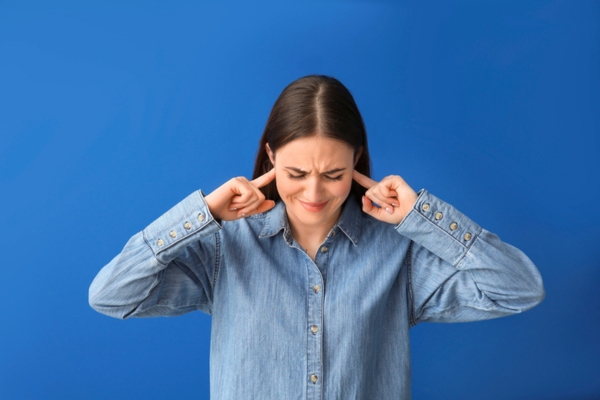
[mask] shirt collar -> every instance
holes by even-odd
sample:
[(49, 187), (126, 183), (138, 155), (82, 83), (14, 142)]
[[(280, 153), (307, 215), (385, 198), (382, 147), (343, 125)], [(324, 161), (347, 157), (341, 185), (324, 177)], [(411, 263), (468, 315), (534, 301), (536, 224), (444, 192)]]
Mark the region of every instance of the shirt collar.
[(345, 204), (339, 219), (335, 226), (337, 226), (352, 242), (356, 246), (359, 240), (364, 216), (365, 216), (355, 197), (351, 194), (345, 203)]
[(265, 213), (266, 217), (265, 218), (263, 227), (259, 235), (259, 238), (270, 237), (275, 235), (282, 230), (284, 230), (284, 237), (288, 243), (291, 241), (291, 232), (289, 226), (289, 224), (285, 210), (285, 205), (282, 201), (278, 201), (274, 208)]
[[(340, 230), (356, 246), (360, 236), (363, 218), (362, 211), (354, 197), (351, 194), (344, 204), (342, 212), (332, 231)], [(274, 236), (283, 229), (284, 239), (289, 243), (292, 241), (288, 218), (287, 218), (285, 205), (282, 201), (278, 201), (273, 209), (267, 212), (265, 217), (264, 224), (259, 236), (261, 238)]]

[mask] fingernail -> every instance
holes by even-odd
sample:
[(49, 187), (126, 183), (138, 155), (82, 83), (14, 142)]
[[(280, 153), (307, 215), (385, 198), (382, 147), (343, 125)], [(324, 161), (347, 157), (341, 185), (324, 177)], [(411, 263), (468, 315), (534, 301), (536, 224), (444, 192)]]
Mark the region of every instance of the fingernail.
[(391, 209), (388, 207), (385, 208), (385, 209), (388, 213), (392, 214), (393, 213), (392, 209)]
[(235, 211), (238, 209), (234, 207), (235, 208), (229, 208), (229, 211)]
[(364, 195), (363, 197), (362, 195), (361, 199), (363, 206), (365, 202), (365, 200)]
[(394, 207), (398, 207), (399, 205), (395, 203), (390, 204)]
[(245, 213), (241, 213), (241, 217), (245, 217), (247, 215)]

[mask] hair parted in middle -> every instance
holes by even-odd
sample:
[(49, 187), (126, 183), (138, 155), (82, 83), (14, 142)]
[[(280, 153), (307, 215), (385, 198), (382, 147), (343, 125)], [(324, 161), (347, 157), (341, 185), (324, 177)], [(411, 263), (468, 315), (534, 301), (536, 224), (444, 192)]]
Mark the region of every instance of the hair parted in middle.
[[(362, 117), (351, 93), (341, 82), (332, 77), (321, 75), (309, 75), (292, 82), (281, 93), (273, 106), (260, 141), (255, 163), (253, 175), (253, 180), (274, 168), (266, 150), (266, 143), (275, 155), (279, 148), (296, 139), (320, 135), (347, 143), (353, 148), (355, 157), (362, 150), (355, 167), (358, 172), (370, 177), (371, 164), (369, 155), (366, 131)], [(274, 180), (261, 189), (267, 199), (278, 201), (280, 197)], [(359, 203), (366, 190), (353, 180), (351, 192)]]

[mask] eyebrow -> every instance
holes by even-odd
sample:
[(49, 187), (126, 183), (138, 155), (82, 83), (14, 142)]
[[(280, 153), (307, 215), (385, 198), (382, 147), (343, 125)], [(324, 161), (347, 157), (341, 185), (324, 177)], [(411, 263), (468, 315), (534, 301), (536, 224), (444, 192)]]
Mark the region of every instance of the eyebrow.
[[(329, 175), (344, 171), (347, 169), (345, 168), (337, 168), (327, 171), (323, 172), (322, 175)], [(300, 174), (305, 174), (308, 172), (301, 169), (293, 167), (284, 167), (287, 169)]]

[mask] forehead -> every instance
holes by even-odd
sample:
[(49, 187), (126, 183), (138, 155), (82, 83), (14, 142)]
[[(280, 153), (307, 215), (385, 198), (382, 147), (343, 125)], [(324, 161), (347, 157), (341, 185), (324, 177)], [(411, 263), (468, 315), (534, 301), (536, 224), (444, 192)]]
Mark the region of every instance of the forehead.
[(319, 136), (310, 137), (297, 139), (285, 145), (276, 151), (276, 161), (284, 166), (308, 169), (315, 167), (319, 169), (324, 168), (334, 168), (347, 167), (347, 164), (352, 164), (354, 153), (353, 148), (347, 143), (337, 140)]

